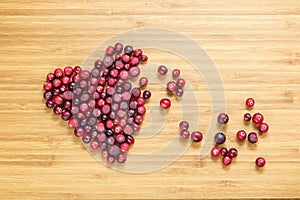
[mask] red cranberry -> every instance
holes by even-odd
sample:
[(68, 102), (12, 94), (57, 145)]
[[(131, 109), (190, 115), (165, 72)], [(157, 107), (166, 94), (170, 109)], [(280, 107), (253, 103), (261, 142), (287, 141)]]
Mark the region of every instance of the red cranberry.
[(180, 133), (180, 138), (185, 140), (189, 138), (190, 136), (190, 132), (187, 130), (182, 130)]
[(144, 115), (146, 112), (146, 108), (142, 105), (140, 106), (138, 106), (137, 109), (137, 113), (141, 115)]
[(256, 143), (258, 141), (258, 137), (256, 133), (254, 132), (252, 132), (248, 134), (248, 141), (251, 143)]
[(221, 150), (215, 147), (211, 149), (211, 156), (216, 157), (218, 157), (219, 156), (221, 152), (219, 151)]
[(130, 64), (133, 66), (138, 65), (140, 61), (138, 57), (132, 57), (130, 60)]
[(226, 141), (226, 137), (224, 133), (220, 132), (218, 134), (217, 132), (214, 138), (215, 143), (218, 144), (222, 144)]
[(147, 90), (146, 89), (143, 93), (143, 98), (145, 99), (149, 99), (151, 96), (151, 92)]
[[(124, 128), (124, 133), (128, 135), (131, 135), (133, 134), (133, 129), (130, 125), (126, 125)], [(127, 142), (128, 140), (128, 136), (127, 137)], [(130, 141), (129, 143), (131, 144)]]
[(64, 68), (64, 72), (65, 76), (71, 76), (73, 73), (73, 68), (70, 66), (68, 66)]
[(146, 86), (148, 83), (148, 78), (146, 77), (141, 77), (139, 80), (139, 84), (142, 88), (142, 86)]
[(63, 76), (63, 70), (59, 68), (55, 69), (54, 73), (55, 77), (59, 78)]
[(181, 78), (177, 79), (176, 83), (177, 87), (183, 88), (185, 85), (185, 80)]
[(126, 162), (127, 159), (125, 154), (123, 153), (119, 153), (121, 154), (118, 154), (116, 158), (117, 162), (121, 164)]
[(121, 53), (123, 49), (123, 44), (121, 43), (116, 43), (114, 47), (115, 47), (115, 51), (118, 53)]
[(72, 115), (69, 111), (65, 110), (63, 110), (61, 114), (61, 118), (65, 121), (69, 120), (70, 119)]
[(55, 106), (53, 109), (54, 114), (59, 115), (61, 114), (63, 110), (61, 106)]
[(133, 97), (137, 98), (140, 97), (141, 93), (141, 89), (139, 88), (133, 88), (131, 92)]
[(229, 119), (229, 117), (226, 113), (222, 113), (220, 114), (219, 114), (217, 119), (218, 121), (218, 123), (223, 124), (224, 124), (228, 123)]
[(119, 143), (122, 143), (126, 141), (126, 137), (122, 134), (118, 134), (116, 137), (116, 141)]
[(164, 98), (160, 100), (160, 105), (163, 109), (167, 109), (170, 108), (171, 104), (171, 103), (170, 99), (166, 98)]
[(177, 89), (176, 87), (175, 95), (178, 97), (182, 97), (184, 93), (184, 90), (183, 89), (178, 87)]
[(223, 147), (220, 149), (220, 152), (221, 156), (225, 157), (226, 155), (227, 157), (228, 152), (227, 148)]
[(130, 76), (132, 77), (136, 77), (140, 75), (140, 68), (138, 67), (131, 67), (129, 71)]
[(108, 156), (107, 159), (107, 163), (110, 164), (114, 164), (115, 162), (115, 157), (111, 156)]
[(261, 124), (263, 122), (264, 118), (262, 114), (260, 113), (255, 113), (252, 118), (252, 121), (256, 124)]
[(66, 90), (63, 94), (63, 97), (67, 100), (72, 100), (73, 96), (73, 92), (69, 90), (67, 92)]
[(80, 66), (76, 66), (74, 67), (74, 71), (76, 74), (80, 74), (82, 70)]
[(173, 81), (171, 81), (167, 83), (166, 87), (168, 91), (172, 93), (173, 92), (176, 90), (176, 83)]
[(148, 56), (146, 55), (142, 55), (141, 58), (142, 61), (144, 62), (148, 60)]
[(231, 164), (231, 158), (229, 156), (225, 156), (224, 158), (223, 156), (222, 162), (225, 166), (226, 164), (226, 166)]
[(109, 55), (106, 55), (103, 60), (103, 63), (104, 67), (108, 68), (109, 67), (113, 65), (114, 61), (113, 57)]
[(228, 151), (228, 155), (230, 158), (234, 158), (238, 156), (238, 152), (237, 149), (233, 148), (230, 148)]
[(124, 53), (130, 55), (131, 55), (133, 51), (133, 47), (129, 45), (128, 45), (124, 47)]
[(145, 103), (145, 99), (142, 97), (138, 97), (136, 100), (137, 104), (140, 105), (144, 105)]
[(119, 75), (122, 80), (127, 80), (129, 77), (129, 72), (125, 70), (121, 70), (123, 71), (120, 71), (120, 75)]
[(266, 123), (261, 123), (258, 128), (259, 128), (260, 132), (263, 133), (267, 132), (269, 129), (269, 125)]
[(90, 147), (95, 150), (99, 148), (100, 146), (99, 142), (96, 140), (92, 140), (90, 143)]
[(167, 67), (163, 66), (165, 65), (160, 65), (157, 70), (160, 75), (166, 75), (168, 71)]
[(251, 114), (249, 113), (245, 113), (244, 116), (244, 120), (245, 122), (249, 122), (251, 119)]
[(115, 145), (111, 145), (113, 146), (109, 147), (109, 153), (111, 156), (115, 156), (119, 154), (120, 152), (120, 147), (119, 147)]
[(181, 121), (179, 124), (179, 128), (182, 130), (188, 130), (189, 126), (189, 123), (186, 121)]
[(137, 57), (140, 57), (142, 54), (143, 53), (141, 49), (137, 49), (133, 51), (133, 55)]
[(43, 96), (45, 100), (47, 100), (52, 99), (53, 95), (51, 91), (47, 91), (43, 93), (45, 94)]
[(55, 77), (56, 76), (52, 73), (48, 73), (46, 79), (48, 81), (52, 81)]
[(109, 45), (106, 49), (106, 54), (109, 55), (113, 55), (115, 50), (114, 47), (110, 46)]
[(203, 136), (202, 133), (198, 131), (194, 131), (193, 133), (192, 131), (191, 138), (193, 142), (198, 142), (202, 141)]
[(265, 159), (262, 157), (258, 157), (255, 162), (257, 167), (263, 167), (266, 163)]
[(125, 142), (121, 144), (120, 147), (120, 148), (122, 152), (126, 152), (129, 151), (130, 145), (126, 142)]
[(253, 98), (250, 98), (246, 99), (246, 106), (251, 107), (253, 107), (255, 103), (255, 100)]
[(138, 124), (142, 123), (143, 121), (143, 116), (141, 115), (136, 115), (134, 119), (134, 122)]
[(78, 125), (78, 120), (73, 118), (71, 118), (68, 123), (68, 126), (72, 128), (76, 128)]
[(51, 90), (53, 86), (52, 83), (53, 82), (45, 82), (43, 86), (44, 90), (49, 91)]
[(128, 138), (126, 139), (129, 144), (134, 144), (135, 142), (134, 138), (132, 137), (134, 136), (129, 135), (125, 136)]
[(53, 100), (48, 99), (46, 102), (46, 106), (49, 108), (53, 108), (55, 104)]
[(54, 99), (54, 103), (57, 105), (62, 105), (64, 103), (64, 99), (60, 96), (55, 96)]
[(174, 69), (172, 72), (173, 79), (174, 78), (178, 78), (180, 75), (180, 70), (178, 69)]
[(244, 141), (246, 139), (247, 135), (247, 133), (243, 130), (239, 130), (237, 133), (237, 139), (241, 141)]

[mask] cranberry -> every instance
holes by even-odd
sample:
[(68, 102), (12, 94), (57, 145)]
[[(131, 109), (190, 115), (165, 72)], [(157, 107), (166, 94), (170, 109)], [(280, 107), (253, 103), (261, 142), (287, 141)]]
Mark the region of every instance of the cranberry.
[(144, 105), (145, 103), (145, 99), (142, 97), (138, 97), (136, 100), (137, 104), (140, 105)]
[(113, 65), (114, 60), (112, 56), (108, 55), (106, 55), (103, 60), (103, 63), (104, 67), (108, 68), (109, 67)]
[(144, 62), (148, 60), (148, 56), (146, 55), (142, 55), (141, 58), (142, 61)]
[(130, 55), (131, 55), (133, 51), (133, 47), (129, 45), (128, 45), (124, 47), (124, 53)]
[(135, 140), (134, 140), (133, 136), (129, 135), (125, 136), (127, 137), (127, 142), (130, 144), (134, 144)]
[(78, 125), (78, 120), (73, 118), (71, 118), (68, 123), (68, 126), (72, 128), (76, 128)]
[(80, 74), (82, 70), (80, 66), (76, 66), (74, 67), (74, 71), (76, 74)]
[(136, 77), (140, 75), (140, 68), (138, 67), (131, 67), (129, 71), (130, 76), (132, 77)]
[(96, 60), (94, 64), (94, 67), (101, 70), (103, 66), (103, 64), (102, 60)]
[(142, 54), (143, 53), (141, 49), (137, 49), (133, 51), (133, 55), (137, 57), (140, 57)]
[(109, 45), (106, 49), (106, 54), (109, 55), (113, 55), (115, 51), (114, 47), (110, 46)]
[(256, 143), (258, 141), (258, 137), (256, 133), (254, 132), (252, 132), (248, 134), (248, 141), (251, 143)]
[(108, 156), (107, 159), (107, 163), (110, 164), (114, 164), (115, 162), (115, 157), (111, 156)]
[(142, 123), (143, 121), (143, 116), (141, 115), (136, 115), (134, 119), (134, 122), (138, 124)]
[(216, 134), (214, 138), (215, 143), (218, 144), (222, 144), (226, 141), (226, 137), (224, 133), (220, 132)]
[(126, 152), (129, 151), (130, 145), (126, 142), (125, 142), (121, 144), (120, 147), (120, 148), (122, 152)]
[(151, 96), (151, 92), (147, 90), (146, 89), (143, 93), (143, 98), (145, 99), (149, 99)]
[(261, 124), (263, 122), (264, 118), (262, 114), (260, 113), (255, 113), (252, 118), (252, 121), (256, 124)]
[(59, 78), (63, 76), (63, 70), (59, 68), (55, 69), (54, 73), (55, 77)]
[(118, 154), (116, 158), (117, 162), (123, 164), (121, 163), (125, 163), (127, 159), (125, 154), (123, 153), (119, 153), (121, 154)]
[(229, 156), (225, 156), (224, 158), (223, 156), (222, 162), (225, 166), (226, 164), (226, 166), (231, 164), (231, 158)]
[(220, 152), (221, 156), (225, 157), (226, 155), (227, 157), (228, 152), (227, 148), (223, 147), (220, 149)]
[(233, 148), (230, 148), (228, 151), (228, 155), (230, 158), (234, 158), (238, 156), (238, 152), (237, 149)]
[(116, 43), (114, 47), (116, 52), (119, 53), (121, 53), (123, 49), (123, 44), (121, 43)]
[(142, 86), (146, 86), (148, 83), (148, 78), (146, 77), (141, 77), (139, 80), (139, 84), (142, 88)]
[(48, 99), (46, 102), (46, 106), (49, 108), (53, 108), (55, 104), (53, 100)]
[(192, 131), (191, 138), (193, 142), (198, 142), (202, 141), (203, 135), (202, 133), (198, 131), (194, 131), (193, 133)]
[(48, 73), (46, 79), (48, 81), (52, 81), (55, 77), (56, 76), (52, 73)]
[(175, 95), (178, 97), (182, 97), (184, 93), (184, 90), (183, 89), (178, 87), (177, 89), (176, 87)]
[(259, 128), (260, 132), (263, 133), (267, 132), (269, 129), (269, 125), (266, 123), (261, 123), (258, 128)]
[[(133, 133), (133, 129), (130, 125), (126, 125), (124, 128), (124, 133), (128, 135), (132, 135)], [(127, 137), (128, 139), (128, 136)], [(130, 143), (130, 142), (129, 141), (129, 143)]]
[(62, 105), (64, 103), (64, 99), (60, 96), (55, 96), (54, 99), (54, 103), (57, 105)]
[(69, 111), (65, 110), (63, 110), (61, 114), (61, 118), (65, 121), (69, 120), (70, 119), (72, 115)]
[(244, 116), (244, 120), (245, 122), (249, 122), (251, 119), (251, 114), (249, 113), (245, 113)]
[(53, 82), (45, 82), (43, 86), (44, 90), (49, 91), (51, 90), (53, 86), (52, 83)]
[(176, 83), (177, 87), (183, 88), (185, 85), (185, 80), (181, 78), (177, 79)]
[(43, 93), (45, 94), (43, 96), (45, 100), (47, 100), (52, 99), (53, 95), (51, 91), (47, 91)]
[(120, 75), (119, 75), (122, 80), (127, 80), (129, 77), (129, 72), (125, 70), (121, 70), (123, 71), (120, 71)]
[(92, 140), (90, 143), (90, 147), (95, 150), (99, 148), (100, 146), (99, 142), (96, 140)]
[(218, 121), (218, 123), (223, 124), (224, 124), (228, 123), (229, 119), (229, 117), (226, 113), (222, 113), (220, 114), (219, 114), (217, 119)]
[(258, 157), (255, 162), (257, 167), (263, 167), (266, 163), (265, 159), (262, 157)]
[(189, 138), (190, 136), (190, 132), (187, 130), (182, 130), (180, 133), (180, 138), (185, 140)]
[(111, 145), (113, 146), (109, 147), (109, 151), (108, 149), (110, 155), (113, 156), (115, 156), (119, 154), (120, 152), (120, 147), (119, 147), (115, 145)]
[(63, 110), (61, 106), (55, 106), (53, 109), (54, 114), (59, 115), (61, 114)]
[(139, 58), (135, 57), (132, 57), (130, 60), (130, 64), (133, 66), (138, 65), (140, 61)]
[(245, 140), (247, 136), (247, 133), (243, 130), (239, 130), (237, 133), (237, 139), (241, 141)]
[(176, 90), (176, 83), (173, 81), (171, 81), (167, 83), (166, 87), (168, 91), (172, 93), (173, 92)]
[(163, 66), (165, 65), (160, 65), (157, 70), (160, 75), (166, 75), (168, 71), (167, 67)]
[(180, 70), (178, 69), (174, 69), (173, 71), (172, 69), (172, 74), (173, 78), (178, 78), (180, 75)]
[(122, 61), (125, 63), (129, 63), (130, 59), (130, 56), (126, 54), (122, 55)]
[(126, 137), (122, 134), (118, 134), (116, 137), (116, 141), (119, 143), (122, 143), (126, 141)]
[(188, 130), (189, 126), (189, 123), (186, 121), (181, 121), (179, 124), (179, 128), (182, 130)]
[(256, 101), (252, 98), (248, 98), (247, 100), (246, 98), (246, 106), (250, 107), (249, 108), (254, 106), (255, 102)]
[(146, 112), (146, 108), (142, 105), (140, 106), (138, 106), (137, 109), (137, 113), (141, 115), (144, 115)]
[(71, 76), (73, 73), (73, 68), (70, 66), (68, 66), (64, 68), (64, 75), (67, 76)]
[(211, 156), (216, 157), (218, 157), (219, 156), (221, 152), (219, 151), (221, 150), (215, 147), (211, 149)]
[(167, 109), (170, 108), (171, 104), (171, 103), (170, 99), (166, 98), (164, 98), (160, 100), (160, 105), (163, 109)]
[(131, 92), (133, 97), (137, 98), (140, 97), (141, 93), (141, 89), (139, 88), (133, 88)]
[(52, 83), (55, 88), (59, 88), (62, 84), (61, 80), (57, 78), (55, 79), (54, 79)]

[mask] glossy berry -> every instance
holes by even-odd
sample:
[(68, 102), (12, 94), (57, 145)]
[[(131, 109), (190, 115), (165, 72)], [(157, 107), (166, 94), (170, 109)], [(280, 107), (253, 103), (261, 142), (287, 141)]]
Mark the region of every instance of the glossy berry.
[(226, 166), (231, 164), (231, 158), (229, 156), (225, 156), (224, 158), (223, 156), (222, 162), (225, 166), (226, 164)]
[(52, 83), (53, 82), (45, 82), (43, 88), (44, 86), (44, 90), (49, 91), (51, 90), (53, 86)]
[(228, 150), (228, 154), (227, 154), (230, 158), (234, 158), (238, 156), (238, 152), (237, 149), (233, 148), (231, 148)]
[(264, 158), (262, 157), (258, 157), (255, 162), (257, 167), (261, 167), (265, 166), (266, 162)]
[(171, 104), (171, 103), (170, 99), (166, 98), (164, 98), (160, 100), (160, 104), (161, 108), (167, 109), (170, 108)]
[(224, 124), (228, 123), (229, 119), (229, 117), (226, 113), (222, 113), (218, 115), (217, 119), (218, 123), (223, 124)]
[(226, 141), (226, 137), (224, 133), (220, 132), (216, 134), (214, 138), (215, 143), (218, 144), (222, 144)]
[(263, 133), (267, 132), (269, 129), (269, 125), (266, 123), (261, 123), (258, 128), (259, 128), (260, 132)]
[(166, 75), (168, 72), (167, 66), (166, 68), (164, 65), (160, 65), (157, 70), (160, 75)]
[(177, 87), (183, 88), (185, 85), (185, 80), (181, 78), (178, 78), (176, 82)]
[(147, 85), (148, 83), (148, 78), (146, 77), (141, 77), (139, 80), (139, 85), (142, 87)]
[(145, 90), (143, 93), (143, 98), (145, 99), (149, 99), (151, 96), (151, 92), (149, 90)]
[(193, 133), (192, 131), (191, 138), (193, 142), (198, 142), (202, 141), (203, 135), (202, 133), (198, 131), (194, 131)]
[(248, 141), (251, 143), (256, 143), (258, 141), (258, 137), (256, 133), (254, 132), (252, 132), (248, 134)]
[(251, 114), (249, 113), (245, 113), (244, 116), (244, 120), (245, 122), (249, 122), (251, 119)]
[(178, 78), (180, 75), (180, 70), (178, 69), (174, 69), (173, 71), (172, 69), (172, 74), (173, 78)]
[(179, 124), (179, 128), (182, 130), (188, 130), (189, 126), (189, 123), (186, 121), (181, 121)]
[(228, 152), (227, 148), (223, 147), (220, 149), (220, 152), (221, 156), (225, 157), (226, 155), (227, 157)]
[(180, 133), (180, 138), (185, 140), (189, 138), (190, 136), (190, 134), (188, 130), (182, 130)]
[(243, 141), (246, 139), (247, 135), (247, 134), (244, 130), (240, 130), (238, 131), (236, 136), (238, 140)]
[(246, 106), (250, 108), (251, 107), (253, 107), (255, 103), (255, 100), (253, 98), (249, 98), (247, 99), (246, 100)]
[(146, 55), (142, 55), (141, 58), (142, 61), (145, 62), (148, 60), (148, 56)]
[(171, 81), (167, 83), (166, 87), (168, 91), (172, 93), (173, 92), (176, 90), (176, 83), (173, 81)]
[(260, 113), (255, 113), (252, 118), (253, 123), (257, 124), (257, 125), (262, 123), (264, 119), (263, 115)]
[(219, 148), (218, 148), (215, 147), (211, 149), (211, 156), (216, 157), (218, 157), (220, 154), (221, 153)]
[(184, 93), (184, 90), (181, 88), (177, 87), (175, 93), (176, 97), (182, 97)]

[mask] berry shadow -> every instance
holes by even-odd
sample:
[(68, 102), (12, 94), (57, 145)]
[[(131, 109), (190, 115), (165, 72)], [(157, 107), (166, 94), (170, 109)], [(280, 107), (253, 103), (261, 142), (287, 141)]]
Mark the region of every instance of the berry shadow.
[(247, 145), (250, 150), (256, 150), (257, 148), (257, 144), (256, 143), (252, 144), (254, 143), (247, 142)]

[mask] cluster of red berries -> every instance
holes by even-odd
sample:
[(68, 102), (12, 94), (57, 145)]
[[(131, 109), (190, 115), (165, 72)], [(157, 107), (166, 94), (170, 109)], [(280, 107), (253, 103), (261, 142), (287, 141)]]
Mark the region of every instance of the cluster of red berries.
[[(237, 157), (238, 153), (237, 149), (233, 148), (232, 148), (228, 150), (224, 147), (220, 148), (220, 149), (216, 147), (212, 148), (211, 153), (212, 157), (217, 157), (220, 155), (224, 156), (223, 157), (222, 162), (225, 166), (230, 164), (232, 159), (236, 157)], [(253, 123), (256, 124), (261, 134), (262, 134), (268, 131), (269, 127), (267, 123), (263, 123), (264, 119), (264, 116), (260, 113), (255, 113), (252, 118), (251, 113), (246, 113), (244, 116), (244, 121), (248, 122), (252, 119)], [(239, 130), (236, 135), (237, 140), (239, 141), (243, 141), (247, 138), (248, 139), (249, 143), (253, 144), (257, 142), (258, 140), (258, 134), (255, 132), (250, 132), (247, 137), (247, 133), (243, 130)], [(224, 133), (220, 132), (215, 135), (214, 140), (216, 144), (216, 145), (220, 145), (226, 142), (226, 137)], [(229, 120), (229, 116), (225, 113), (220, 113), (217, 119), (220, 124), (226, 124)], [(266, 162), (264, 158), (262, 157), (258, 157), (255, 162), (258, 167), (262, 167), (264, 166)], [(246, 104), (247, 108), (251, 108), (254, 106), (255, 102), (253, 98), (249, 98), (246, 100)]]
[[(53, 108), (54, 113), (61, 116), (63, 120), (69, 120), (69, 127), (75, 128), (74, 133), (77, 137), (81, 137), (83, 142), (90, 145), (91, 149), (99, 151), (110, 165), (115, 162), (124, 163), (126, 160), (126, 153), (134, 142), (133, 134), (140, 130), (140, 125), (143, 121), (143, 116), (146, 112), (145, 104), (147, 99), (151, 98), (151, 92), (147, 90), (143, 91), (138, 87), (132, 88), (131, 84), (128, 80), (132, 77), (137, 77), (140, 73), (139, 64), (148, 60), (148, 56), (144, 55), (141, 49), (135, 49), (131, 46), (125, 46), (124, 49), (122, 43), (118, 43), (113, 46), (108, 46), (104, 58), (95, 62), (94, 67), (91, 71), (83, 70), (77, 65), (74, 69), (69, 66), (64, 69), (56, 69), (53, 73), (49, 73), (44, 84), (44, 96), (47, 108)], [(145, 86), (145, 80), (141, 80), (141, 86)]]
[(194, 131), (190, 134), (189, 129), (188, 131), (189, 127), (189, 123), (186, 121), (182, 121), (179, 123), (180, 133), (180, 137), (181, 139), (186, 140), (190, 138), (190, 136), (192, 141), (197, 143), (202, 141), (203, 137), (203, 134), (202, 133), (198, 131)]
[[(185, 81), (183, 78), (179, 78), (180, 74), (180, 70), (178, 69), (173, 69), (172, 72), (172, 76), (174, 80), (176, 80), (176, 82), (174, 81), (171, 81), (167, 82), (166, 87), (167, 91), (171, 94), (175, 94), (176, 97), (182, 97), (184, 93), (184, 91), (183, 89), (185, 85)], [(166, 98), (162, 98), (160, 102), (160, 106), (165, 109), (169, 108), (171, 106), (171, 102), (170, 99)], [(168, 69), (166, 66), (162, 65), (160, 65), (157, 69), (158, 74), (163, 76), (167, 74), (168, 73)]]

